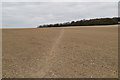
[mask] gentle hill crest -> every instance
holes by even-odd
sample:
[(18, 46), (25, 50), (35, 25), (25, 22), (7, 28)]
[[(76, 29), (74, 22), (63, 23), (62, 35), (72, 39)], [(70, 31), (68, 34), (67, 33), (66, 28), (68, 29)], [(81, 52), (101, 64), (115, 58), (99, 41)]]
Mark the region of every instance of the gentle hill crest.
[(74, 21), (63, 23), (49, 24), (45, 25), (41, 25), (36, 28), (52, 27), (61, 27), (74, 26), (88, 26), (101, 25), (113, 25), (118, 24), (118, 23), (120, 19), (120, 18), (116, 17), (112, 17), (114, 18), (99, 18), (86, 20), (84, 19), (85, 20)]

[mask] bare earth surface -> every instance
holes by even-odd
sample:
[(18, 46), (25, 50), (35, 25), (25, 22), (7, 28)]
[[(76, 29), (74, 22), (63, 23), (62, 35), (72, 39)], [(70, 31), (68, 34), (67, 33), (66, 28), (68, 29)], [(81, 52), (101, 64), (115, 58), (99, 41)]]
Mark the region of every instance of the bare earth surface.
[(61, 78), (117, 78), (118, 76), (118, 27), (116, 26), (96, 26), (94, 27), (76, 27), (56, 28), (49, 28), (29, 29), (6, 29), (2, 30), (2, 37), (3, 43), (2, 47), (3, 52), (2, 57), (3, 61), (2, 66), (2, 77), (4, 78), (8, 77), (13, 78)]

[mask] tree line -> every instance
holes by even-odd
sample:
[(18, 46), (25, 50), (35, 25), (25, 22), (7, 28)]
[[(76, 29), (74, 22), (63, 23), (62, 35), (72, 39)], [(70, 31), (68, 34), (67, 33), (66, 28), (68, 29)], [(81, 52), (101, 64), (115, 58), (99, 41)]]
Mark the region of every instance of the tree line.
[(61, 27), (74, 26), (88, 26), (101, 25), (113, 25), (118, 24), (118, 23), (120, 20), (120, 18), (116, 17), (112, 18), (99, 18), (87, 20), (83, 19), (85, 20), (74, 21), (63, 23), (52, 24), (42, 25), (38, 26), (37, 28), (51, 27)]

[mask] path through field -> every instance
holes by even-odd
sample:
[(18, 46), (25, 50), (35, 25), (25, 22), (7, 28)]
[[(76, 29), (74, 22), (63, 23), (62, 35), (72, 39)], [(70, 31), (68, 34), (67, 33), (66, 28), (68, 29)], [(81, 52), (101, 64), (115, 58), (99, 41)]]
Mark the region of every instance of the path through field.
[(16, 78), (117, 78), (118, 76), (118, 27), (116, 26), (112, 27), (104, 26), (106, 27), (101, 26), (103, 27), (78, 27), (54, 28), (50, 28), (30, 29), (25, 29), (3, 30), (3, 60), (2, 69), (3, 75), (2, 73), (3, 78), (7, 77)]
[[(48, 73), (48, 71), (49, 71), (51, 67), (54, 67), (52, 65), (54, 64), (52, 63), (56, 56), (56, 52), (57, 54), (56, 50), (58, 49), (56, 49), (61, 40), (62, 37), (64, 33), (64, 29), (61, 29), (58, 37), (54, 43), (51, 49), (49, 54), (45, 56), (45, 60), (44, 63), (45, 61), (44, 66), (39, 72), (38, 72), (34, 74), (38, 76), (36, 77), (42, 76), (40, 77), (45, 77), (46, 73)], [(55, 76), (55, 74), (53, 73), (51, 74)], [(42, 72), (42, 73), (41, 74), (41, 72)]]

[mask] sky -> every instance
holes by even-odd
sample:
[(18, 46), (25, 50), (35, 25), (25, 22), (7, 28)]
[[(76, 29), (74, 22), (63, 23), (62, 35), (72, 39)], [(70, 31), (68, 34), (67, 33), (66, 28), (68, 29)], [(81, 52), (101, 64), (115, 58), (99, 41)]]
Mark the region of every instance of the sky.
[[(14, 0), (11, 0), (11, 2), (7, 0), (3, 1), (5, 2), (2, 2), (2, 28), (34, 28), (40, 25), (46, 24), (50, 24), (59, 23), (67, 22), (75, 20), (87, 19), (96, 18), (113, 17), (117, 17), (118, 15), (118, 4), (117, 0), (116, 1), (116, 2), (108, 2), (89, 2), (85, 1), (83, 2), (75, 1), (77, 2), (72, 2), (72, 0), (71, 0), (64, 2), (59, 2), (59, 0), (55, 1), (56, 0), (51, 0), (48, 2), (41, 2), (34, 2), (38, 0), (36, 0), (33, 2), (27, 2), (27, 0), (26, 1), (26, 2), (18, 2)], [(31, 1), (33, 0), (28, 0)]]
[(0, 0), (3, 2), (119, 2), (119, 0)]

